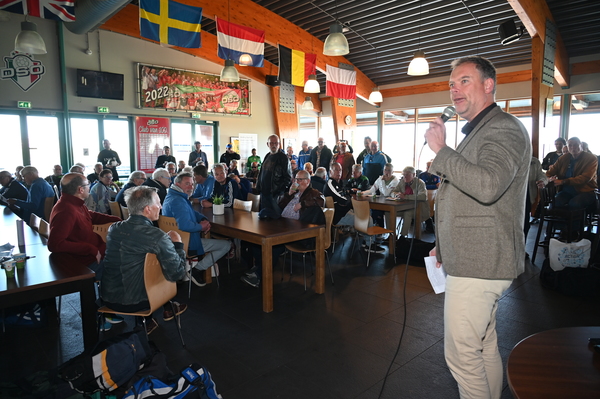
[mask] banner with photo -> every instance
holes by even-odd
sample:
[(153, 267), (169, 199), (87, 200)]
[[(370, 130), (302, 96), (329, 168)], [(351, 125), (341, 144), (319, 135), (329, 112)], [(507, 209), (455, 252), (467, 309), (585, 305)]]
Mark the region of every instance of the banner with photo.
[(218, 114), (241, 115), (250, 115), (250, 80), (242, 80), (234, 83), (220, 81), (219, 75), (215, 75), (146, 64), (138, 63), (138, 99), (140, 108), (146, 108), (190, 112), (198, 112)]

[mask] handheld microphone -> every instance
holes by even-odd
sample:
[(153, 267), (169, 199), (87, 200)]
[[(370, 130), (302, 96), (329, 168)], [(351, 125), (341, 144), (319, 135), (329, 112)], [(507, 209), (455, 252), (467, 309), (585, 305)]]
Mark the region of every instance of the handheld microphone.
[[(451, 118), (456, 114), (456, 110), (453, 106), (449, 106), (445, 108), (441, 116), (440, 116), (442, 120), (444, 123)], [(424, 145), (427, 145), (427, 141), (425, 139)]]

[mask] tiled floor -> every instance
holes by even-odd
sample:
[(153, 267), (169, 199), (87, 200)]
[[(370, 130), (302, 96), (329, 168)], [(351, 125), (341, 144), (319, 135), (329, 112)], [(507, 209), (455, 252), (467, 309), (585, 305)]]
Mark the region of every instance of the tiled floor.
[[(375, 255), (370, 268), (366, 269), (364, 259), (357, 252), (350, 254), (350, 239), (331, 257), (335, 283), (333, 287), (327, 273), (325, 295), (315, 295), (310, 277), (308, 292), (304, 291), (300, 257), (296, 258), (293, 277), (289, 275), (289, 258), (282, 279), (281, 260), (274, 274), (274, 313), (262, 313), (261, 291), (244, 285), (239, 279), (245, 267), (234, 263), (230, 274), (221, 266), (220, 286), (193, 287), (191, 300), (186, 298), (187, 286), (180, 286), (180, 301), (188, 303), (190, 309), (182, 315), (182, 326), (187, 348), (181, 346), (174, 323), (159, 320), (160, 326), (150, 337), (167, 356), (171, 369), (175, 372), (195, 361), (210, 369), (223, 398), (312, 398), (378, 398), (386, 371), (391, 368), (382, 398), (458, 398), (457, 387), (445, 364), (443, 356), (443, 295), (434, 295), (423, 268), (408, 266), (405, 291), (405, 265), (394, 266), (389, 256)], [(539, 268), (527, 261), (526, 270), (513, 284), (500, 301), (498, 316), (498, 332), (500, 349), (505, 363), (513, 346), (528, 335), (551, 328), (600, 324), (597, 301), (562, 296), (541, 287), (538, 276)], [(37, 329), (11, 327), (0, 337), (0, 381), (16, 381), (40, 370), (50, 369), (82, 352), (78, 296), (72, 295), (63, 299), (62, 320), (59, 332), (54, 326)], [(104, 336), (110, 336), (131, 328), (133, 319), (126, 319), (126, 323), (115, 326)], [(502, 398), (513, 398), (505, 381)], [(398, 354), (394, 357), (404, 324), (405, 328)], [(534, 243), (531, 238), (528, 246), (530, 253)], [(535, 225), (529, 237), (535, 237)]]

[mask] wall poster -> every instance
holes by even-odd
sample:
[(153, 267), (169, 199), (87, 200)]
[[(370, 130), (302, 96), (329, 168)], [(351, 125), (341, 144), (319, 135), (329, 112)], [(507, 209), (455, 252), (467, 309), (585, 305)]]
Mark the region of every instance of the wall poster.
[(137, 63), (138, 81), (138, 107), (146, 108), (190, 112), (203, 112), (213, 114), (244, 115), (251, 115), (249, 94), (250, 88), (250, 80), (241, 80), (234, 83), (220, 81), (218, 75), (197, 72), (145, 64)]
[(135, 127), (137, 146), (137, 169), (151, 174), (155, 169), (156, 159), (163, 154), (163, 147), (169, 145), (170, 139), (170, 122), (169, 118), (143, 117), (135, 117)]

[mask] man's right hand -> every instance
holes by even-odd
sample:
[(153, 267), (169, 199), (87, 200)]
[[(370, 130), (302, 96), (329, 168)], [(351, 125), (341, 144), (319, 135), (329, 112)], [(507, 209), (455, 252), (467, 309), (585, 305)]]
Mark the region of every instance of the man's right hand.
[(204, 220), (200, 222), (200, 224), (202, 227), (202, 232), (206, 232), (210, 231), (211, 225), (209, 221), (208, 220)]
[(170, 238), (172, 242), (177, 242), (181, 243), (182, 241), (181, 237), (178, 232), (172, 230), (167, 233)]
[(102, 259), (102, 256), (100, 252), (98, 251), (96, 256), (97, 264), (101, 264), (100, 263)]

